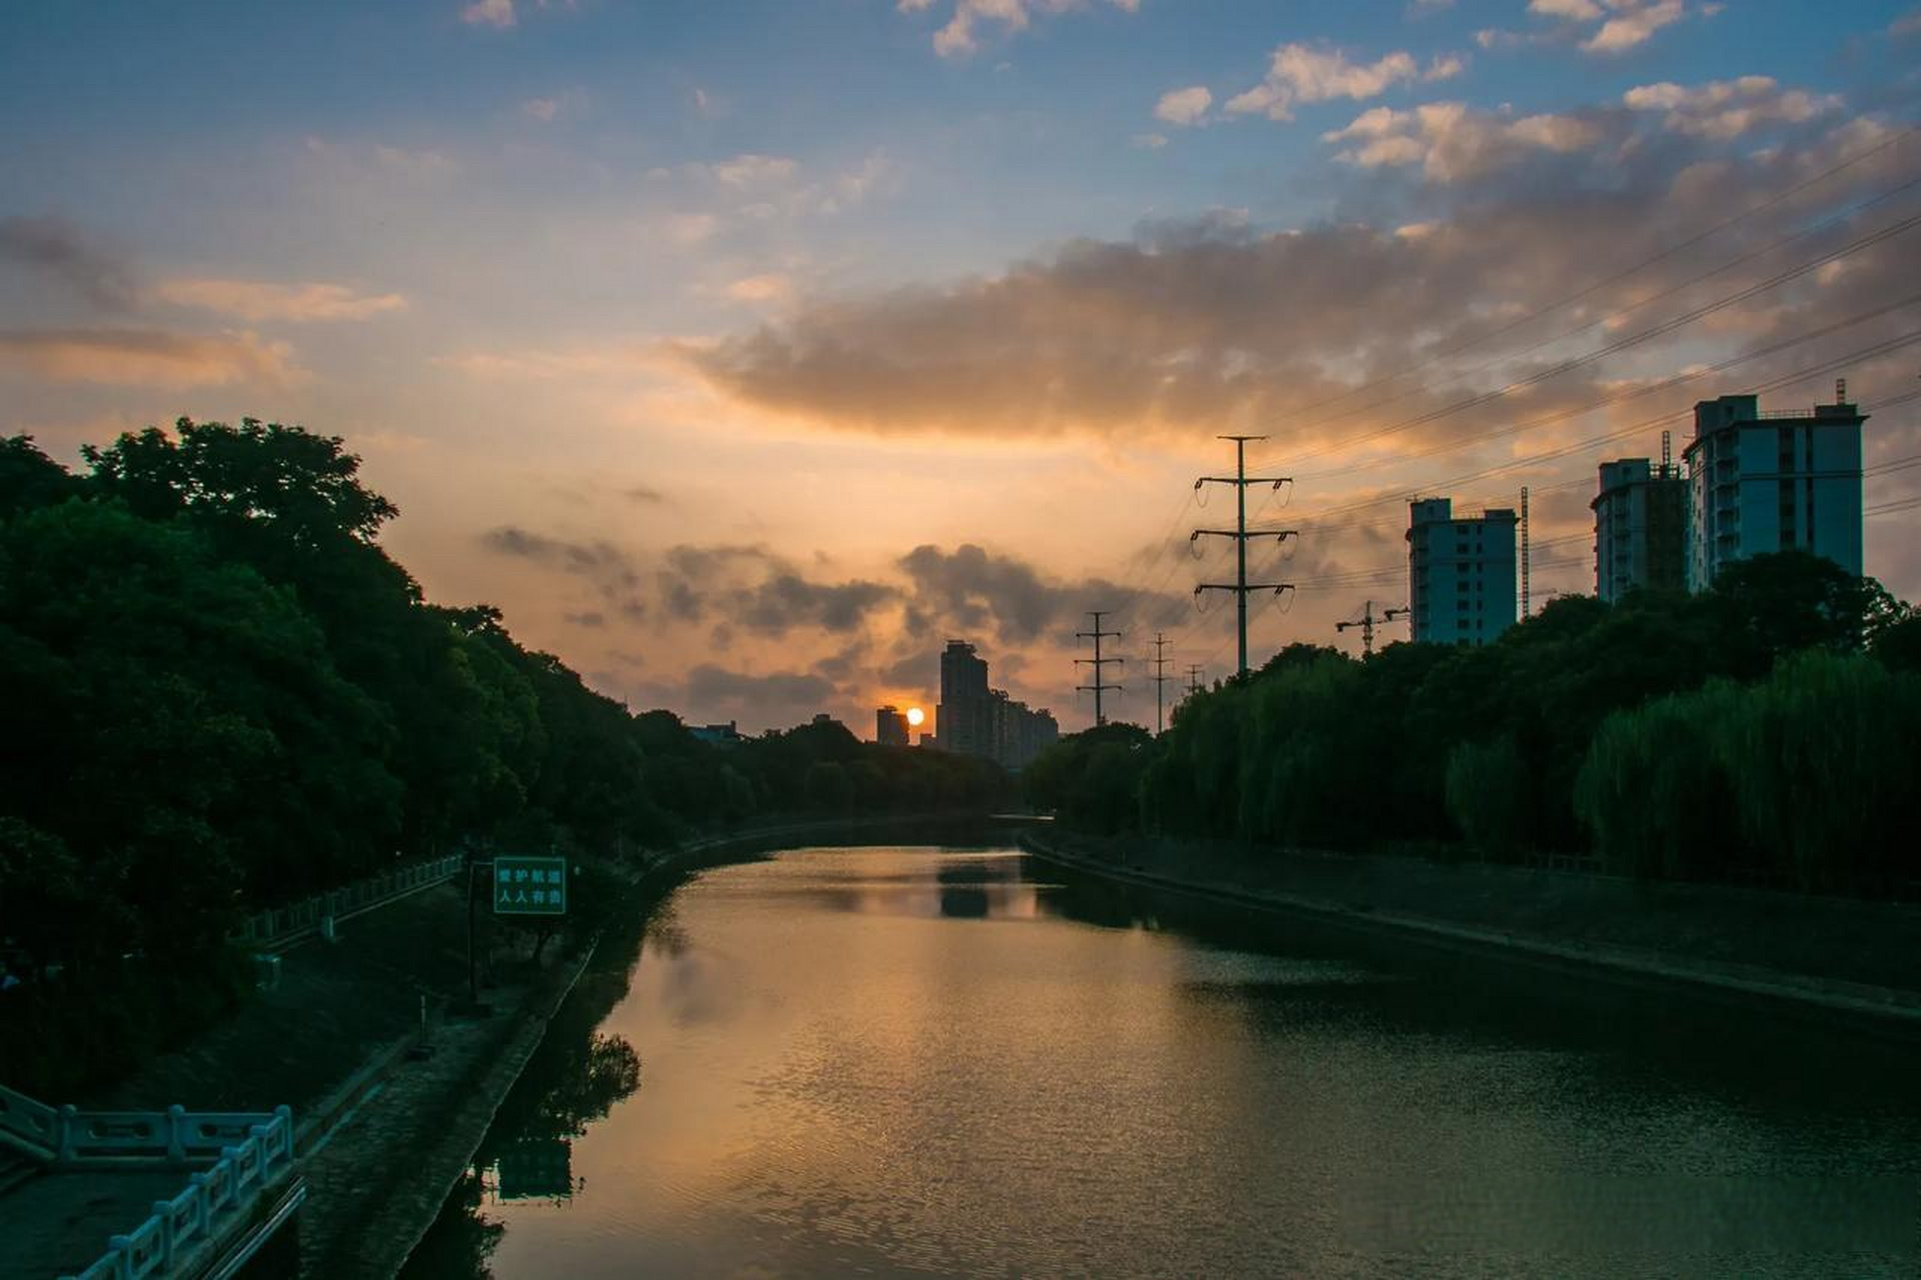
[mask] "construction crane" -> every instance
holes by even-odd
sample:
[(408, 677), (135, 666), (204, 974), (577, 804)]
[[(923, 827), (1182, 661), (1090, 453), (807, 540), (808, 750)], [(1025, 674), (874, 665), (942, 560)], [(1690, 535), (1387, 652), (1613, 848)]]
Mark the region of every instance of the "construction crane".
[(1378, 616), (1373, 611), (1374, 602), (1370, 600), (1365, 603), (1362, 615), (1358, 620), (1337, 622), (1337, 631), (1343, 632), (1351, 628), (1357, 628), (1361, 630), (1365, 655), (1371, 655), (1376, 628), (1408, 615), (1408, 607), (1395, 607), (1386, 609), (1384, 613)]

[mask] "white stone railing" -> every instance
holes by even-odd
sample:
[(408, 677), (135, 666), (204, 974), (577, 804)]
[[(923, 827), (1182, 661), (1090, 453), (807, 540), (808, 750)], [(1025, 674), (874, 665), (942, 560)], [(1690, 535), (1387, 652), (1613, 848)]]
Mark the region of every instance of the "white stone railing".
[(258, 946), (279, 941), (319, 928), (325, 918), (341, 919), (381, 903), (454, 877), (464, 865), (461, 855), (452, 855), (415, 863), (345, 887), (319, 894), (288, 906), (262, 911), (249, 916), (231, 938), (238, 943)]
[(63, 1167), (113, 1165), (183, 1164), (218, 1157), (274, 1117), (257, 1113), (221, 1112), (189, 1112), (177, 1105), (162, 1112), (83, 1111), (71, 1105), (53, 1107), (0, 1085), (0, 1135), (41, 1162)]
[[(149, 1276), (170, 1277), (206, 1244), (218, 1238), (231, 1222), (244, 1218), (265, 1193), (294, 1168), (292, 1111), (283, 1105), (270, 1116), (253, 1116), (245, 1137), (236, 1144), (223, 1146), (211, 1167), (190, 1174), (187, 1188), (170, 1199), (153, 1202), (150, 1215), (128, 1234), (111, 1236), (106, 1253), (83, 1271), (64, 1280), (140, 1280)], [(173, 1109), (166, 1127), (170, 1133), (193, 1132), (196, 1116)], [(224, 1131), (238, 1116), (211, 1116), (198, 1131), (203, 1138)]]

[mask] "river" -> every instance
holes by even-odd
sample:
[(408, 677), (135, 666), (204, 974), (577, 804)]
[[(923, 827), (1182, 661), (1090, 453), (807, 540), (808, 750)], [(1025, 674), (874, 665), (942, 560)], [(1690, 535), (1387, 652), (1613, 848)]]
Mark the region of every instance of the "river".
[(637, 950), (560, 1018), (406, 1275), (428, 1277), (877, 1275), (1850, 1276), (1921, 1275), (1921, 1090), (1914, 1051), (1803, 1023), (1385, 942), (1316, 936), (1312, 925), (1122, 890), (1001, 849), (815, 848), (700, 873), (656, 910)]

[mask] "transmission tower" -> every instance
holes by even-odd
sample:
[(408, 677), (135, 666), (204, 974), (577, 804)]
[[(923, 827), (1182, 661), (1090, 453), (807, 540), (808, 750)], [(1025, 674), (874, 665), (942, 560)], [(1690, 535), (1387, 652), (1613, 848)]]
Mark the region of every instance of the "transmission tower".
[(1164, 723), (1163, 707), (1164, 703), (1164, 686), (1171, 678), (1164, 673), (1168, 661), (1164, 656), (1164, 648), (1169, 642), (1163, 634), (1157, 633), (1153, 643), (1155, 647), (1154, 655), (1145, 659), (1155, 665), (1155, 674), (1150, 678), (1156, 683), (1156, 737), (1163, 733)]
[(1188, 684), (1187, 688), (1190, 695), (1200, 692), (1203, 686), (1202, 676), (1205, 668), (1202, 664), (1189, 664), (1188, 669)]
[(1360, 628), (1362, 635), (1365, 655), (1371, 655), (1376, 627), (1384, 625), (1398, 618), (1407, 616), (1410, 611), (1407, 607), (1388, 608), (1378, 618), (1373, 611), (1373, 600), (1365, 601), (1362, 617), (1357, 620), (1336, 623), (1338, 633), (1353, 628)]
[(1105, 665), (1125, 663), (1122, 657), (1102, 657), (1102, 641), (1104, 637), (1120, 638), (1121, 632), (1102, 629), (1101, 620), (1112, 610), (1089, 610), (1093, 625), (1092, 630), (1076, 632), (1078, 638), (1092, 638), (1095, 655), (1090, 659), (1075, 658), (1075, 663), (1092, 665), (1092, 684), (1076, 686), (1077, 691), (1090, 691), (1094, 694), (1096, 727), (1106, 725), (1102, 695), (1105, 690), (1122, 691), (1123, 685), (1105, 682)]
[(1231, 591), (1236, 594), (1238, 611), (1238, 675), (1245, 678), (1248, 665), (1247, 627), (1248, 615), (1247, 601), (1249, 593), (1256, 590), (1272, 590), (1277, 596), (1293, 587), (1288, 583), (1248, 583), (1247, 578), (1247, 545), (1250, 538), (1275, 537), (1279, 543), (1298, 535), (1298, 530), (1248, 530), (1246, 526), (1246, 492), (1249, 484), (1270, 483), (1275, 491), (1291, 481), (1291, 477), (1248, 477), (1245, 472), (1245, 444), (1250, 441), (1266, 440), (1266, 436), (1233, 435), (1216, 437), (1236, 443), (1236, 475), (1232, 477), (1202, 476), (1195, 484), (1196, 490), (1209, 483), (1229, 484), (1236, 487), (1237, 522), (1234, 530), (1196, 529), (1191, 536), (1190, 543), (1205, 535), (1232, 538), (1236, 543), (1237, 576), (1234, 584), (1202, 583), (1195, 587), (1196, 597), (1209, 590)]

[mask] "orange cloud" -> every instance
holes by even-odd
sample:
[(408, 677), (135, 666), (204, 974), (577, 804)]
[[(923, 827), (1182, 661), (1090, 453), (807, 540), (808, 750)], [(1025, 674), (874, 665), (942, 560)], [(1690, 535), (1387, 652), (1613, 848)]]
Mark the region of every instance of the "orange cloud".
[(183, 334), (157, 330), (93, 329), (0, 332), (0, 361), (44, 380), (181, 388), (251, 381), (282, 385), (303, 381), (310, 375), (292, 363), (292, 348), (284, 342), (268, 342), (249, 332), (217, 334)]
[(344, 285), (316, 282), (289, 284), (233, 278), (181, 278), (161, 282), (151, 293), (157, 301), (232, 315), (247, 321), (355, 321), (408, 308), (407, 299), (398, 293), (362, 294)]

